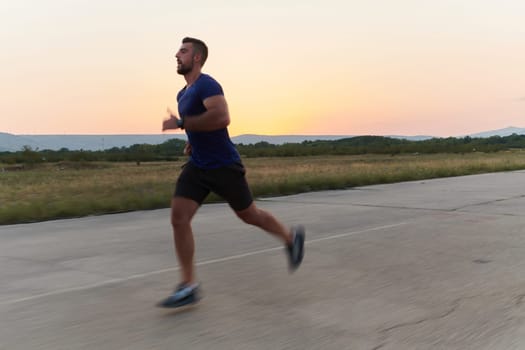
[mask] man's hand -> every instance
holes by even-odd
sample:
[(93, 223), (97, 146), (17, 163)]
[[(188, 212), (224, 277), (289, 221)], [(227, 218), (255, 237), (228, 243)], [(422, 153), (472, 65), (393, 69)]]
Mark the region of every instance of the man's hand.
[(177, 129), (179, 128), (178, 124), (179, 118), (176, 117), (170, 109), (168, 106), (167, 111), (169, 117), (163, 121), (162, 127), (162, 131), (168, 130), (171, 129)]
[(191, 145), (189, 142), (186, 142), (184, 149), (183, 154), (188, 156), (191, 155), (192, 150)]

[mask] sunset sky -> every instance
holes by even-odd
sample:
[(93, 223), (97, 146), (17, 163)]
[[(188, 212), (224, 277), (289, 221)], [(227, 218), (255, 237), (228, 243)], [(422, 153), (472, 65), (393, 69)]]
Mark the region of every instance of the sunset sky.
[(185, 85), (183, 77), (177, 74), (174, 56), (184, 36), (199, 37), (209, 45), (210, 55), (203, 70), (217, 79), (223, 87), (230, 109), (232, 122), (229, 128), (232, 136), (242, 134), (418, 135), (455, 136), (510, 126), (525, 127), (525, 0), (267, 0), (263, 1), (235, 0), (212, 1), (142, 0), (3, 0), (0, 9), (0, 82), (0, 131), (16, 134), (159, 134), (167, 106), (176, 110), (176, 92)]

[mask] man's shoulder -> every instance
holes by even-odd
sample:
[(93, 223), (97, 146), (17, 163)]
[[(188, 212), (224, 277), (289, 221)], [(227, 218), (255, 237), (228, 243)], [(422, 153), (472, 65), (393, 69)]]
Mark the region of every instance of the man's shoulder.
[(202, 72), (198, 80), (198, 83), (203, 84), (207, 84), (211, 83), (215, 84), (219, 84), (217, 80), (211, 76), (207, 74), (203, 73)]
[(224, 93), (221, 85), (214, 78), (207, 74), (202, 73), (195, 85), (202, 96), (204, 98), (209, 97), (215, 95), (223, 95)]

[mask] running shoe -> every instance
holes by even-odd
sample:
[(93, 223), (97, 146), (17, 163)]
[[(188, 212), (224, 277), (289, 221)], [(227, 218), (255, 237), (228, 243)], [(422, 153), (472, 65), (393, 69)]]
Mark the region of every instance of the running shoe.
[(174, 308), (197, 303), (200, 299), (200, 292), (198, 284), (190, 285), (184, 283), (180, 283), (177, 287), (173, 293), (167, 298), (159, 302), (156, 306), (167, 308)]
[(289, 264), (291, 272), (295, 271), (300, 265), (303, 259), (304, 253), (305, 230), (302, 225), (292, 227), (291, 231), (292, 237), (292, 243), (286, 247), (286, 249), (289, 259)]

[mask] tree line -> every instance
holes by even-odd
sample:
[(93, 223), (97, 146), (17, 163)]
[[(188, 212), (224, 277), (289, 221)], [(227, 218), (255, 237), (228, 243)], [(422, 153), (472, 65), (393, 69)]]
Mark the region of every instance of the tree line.
[(459, 138), (435, 138), (418, 141), (377, 136), (361, 136), (330, 141), (305, 141), (301, 143), (293, 144), (274, 145), (264, 142), (251, 145), (238, 145), (239, 152), (247, 157), (280, 156), (298, 156), (321, 155), (327, 154), (332, 155), (388, 154), (394, 155), (398, 154), (421, 153), (427, 154), (438, 153), (495, 152), (512, 149), (525, 149), (525, 135), (514, 134), (506, 137), (495, 136), (487, 138), (473, 138), (469, 137)]
[[(289, 143), (278, 145), (262, 142), (246, 145), (241, 143), (236, 145), (239, 152), (243, 157), (280, 157), (334, 155), (387, 154), (391, 155), (413, 153), (457, 153), (480, 152), (495, 152), (513, 149), (525, 149), (525, 135), (514, 134), (506, 137), (496, 136), (485, 138), (473, 138), (469, 137), (457, 138), (434, 138), (426, 140), (416, 141), (378, 136), (361, 136), (329, 141), (306, 141), (299, 143)], [(96, 151), (63, 149), (57, 150), (40, 150), (25, 146), (20, 151), (12, 152), (0, 152), (0, 163), (9, 164), (31, 164), (45, 162), (78, 161), (142, 162), (178, 160), (182, 155), (185, 141), (178, 139), (172, 139), (158, 145), (142, 144), (137, 144), (127, 147), (114, 147), (109, 149)]]

